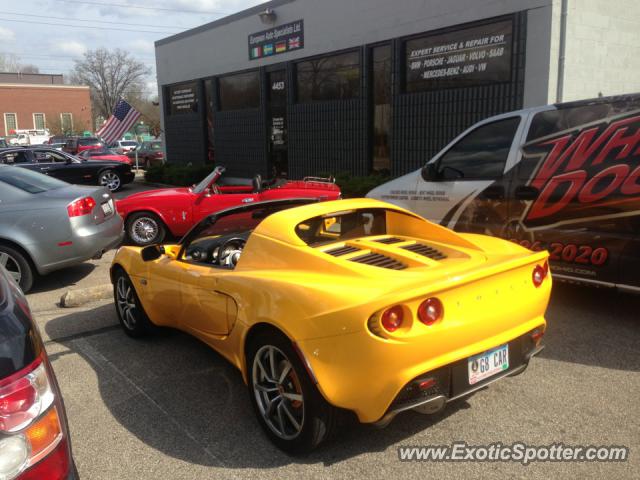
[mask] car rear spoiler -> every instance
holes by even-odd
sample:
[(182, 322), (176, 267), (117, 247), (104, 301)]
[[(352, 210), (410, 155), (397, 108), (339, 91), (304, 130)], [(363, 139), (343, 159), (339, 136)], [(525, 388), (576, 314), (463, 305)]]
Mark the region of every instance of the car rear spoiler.
[(324, 183), (335, 184), (335, 177), (332, 176), (327, 178), (322, 177), (308, 176), (303, 178), (304, 183), (305, 182), (309, 182)]

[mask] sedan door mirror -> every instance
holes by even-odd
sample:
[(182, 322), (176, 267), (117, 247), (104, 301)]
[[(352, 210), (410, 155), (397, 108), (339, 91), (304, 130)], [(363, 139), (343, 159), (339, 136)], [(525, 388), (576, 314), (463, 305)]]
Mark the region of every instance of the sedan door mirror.
[(147, 262), (155, 260), (161, 257), (165, 252), (165, 248), (161, 245), (151, 245), (144, 248), (140, 251), (143, 262)]

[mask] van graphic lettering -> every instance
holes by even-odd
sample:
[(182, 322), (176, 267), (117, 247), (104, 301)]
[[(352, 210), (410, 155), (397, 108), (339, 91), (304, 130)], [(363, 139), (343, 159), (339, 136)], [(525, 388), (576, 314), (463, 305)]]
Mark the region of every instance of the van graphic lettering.
[(606, 120), (596, 124), (585, 125), (528, 143), (522, 147), (524, 159), (539, 157), (538, 165), (529, 183), (540, 193), (524, 213), (524, 224), (531, 229), (543, 228), (552, 225), (582, 222), (588, 220), (636, 215), (640, 214), (640, 112), (636, 111), (625, 116)]

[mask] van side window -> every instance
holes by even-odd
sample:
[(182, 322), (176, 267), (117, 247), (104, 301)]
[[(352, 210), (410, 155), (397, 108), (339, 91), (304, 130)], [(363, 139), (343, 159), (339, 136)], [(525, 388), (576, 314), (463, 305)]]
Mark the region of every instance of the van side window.
[(521, 117), (512, 117), (480, 126), (469, 133), (450, 148), (438, 162), (438, 170), (442, 178), (446, 180), (467, 179), (471, 180), (486, 179), (494, 179), (502, 176), (507, 158), (516, 132), (520, 123)]

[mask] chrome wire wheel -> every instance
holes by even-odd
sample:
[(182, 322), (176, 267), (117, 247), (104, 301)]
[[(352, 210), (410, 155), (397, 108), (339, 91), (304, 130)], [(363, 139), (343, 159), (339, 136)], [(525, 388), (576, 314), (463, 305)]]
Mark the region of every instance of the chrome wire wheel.
[(272, 432), (281, 439), (292, 440), (299, 436), (303, 429), (305, 414), (305, 407), (301, 384), (292, 363), (282, 351), (273, 345), (265, 345), (258, 350), (254, 358), (252, 369), (252, 384), (257, 406), (264, 421)]
[(157, 221), (153, 218), (144, 216), (136, 218), (131, 224), (129, 233), (132, 240), (139, 245), (143, 245), (152, 243), (158, 235), (159, 231), (159, 226)]
[(5, 269), (14, 280), (19, 285), (22, 278), (22, 271), (20, 265), (17, 260), (7, 253), (5, 252), (0, 252), (0, 266), (4, 267)]
[(137, 306), (133, 288), (129, 280), (124, 276), (120, 276), (117, 281), (116, 290), (117, 307), (124, 325), (126, 329), (133, 330), (136, 328), (137, 320)]
[(115, 172), (111, 171), (107, 171), (102, 173), (100, 177), (100, 185), (107, 187), (111, 192), (115, 191), (119, 189), (121, 185), (121, 181), (119, 176)]

